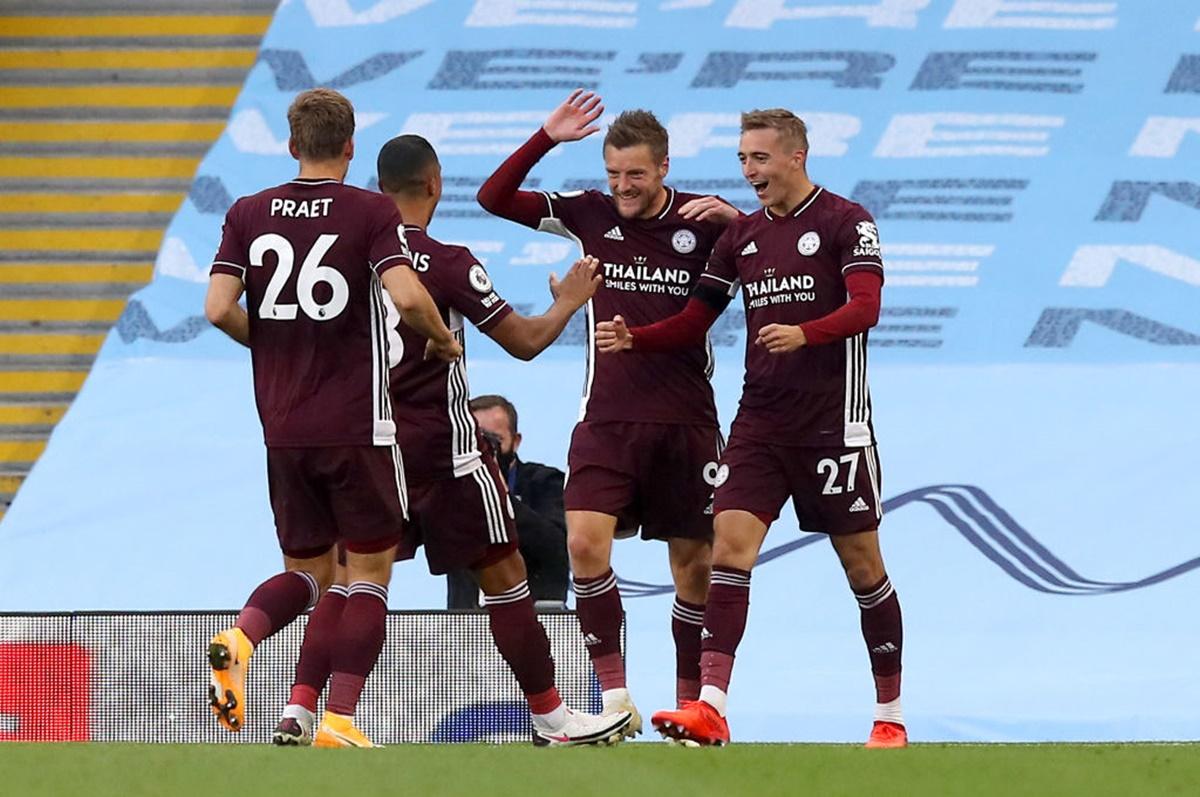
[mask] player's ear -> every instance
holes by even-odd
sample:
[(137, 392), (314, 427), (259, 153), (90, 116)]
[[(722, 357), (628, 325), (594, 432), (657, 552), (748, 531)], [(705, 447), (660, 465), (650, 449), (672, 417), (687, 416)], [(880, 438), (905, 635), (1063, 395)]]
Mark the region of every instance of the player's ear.
[(662, 161), (658, 168), (659, 176), (665, 178), (669, 171), (669, 156), (665, 156)]
[(513, 450), (515, 454), (520, 445), (522, 438), (522, 434), (518, 433), (513, 436)]
[(298, 149), (295, 142), (293, 138), (289, 137), (288, 144), (288, 149), (290, 154), (293, 159), (300, 160), (300, 155)]
[(349, 138), (344, 146), (343, 157), (347, 160), (352, 160), (354, 156), (354, 143), (353, 138)]

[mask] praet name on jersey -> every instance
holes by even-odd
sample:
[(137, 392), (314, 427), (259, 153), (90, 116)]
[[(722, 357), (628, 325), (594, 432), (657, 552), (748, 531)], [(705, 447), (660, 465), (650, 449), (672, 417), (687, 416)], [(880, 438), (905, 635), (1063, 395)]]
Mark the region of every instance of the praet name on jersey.
[(333, 197), (324, 197), (299, 200), (275, 197), (271, 199), (269, 216), (280, 216), (290, 218), (315, 218), (328, 216), (333, 202)]

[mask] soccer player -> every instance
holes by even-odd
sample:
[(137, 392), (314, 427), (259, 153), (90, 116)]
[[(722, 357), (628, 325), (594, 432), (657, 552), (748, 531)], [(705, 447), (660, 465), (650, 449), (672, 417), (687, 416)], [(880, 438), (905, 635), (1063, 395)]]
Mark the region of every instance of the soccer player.
[(587, 306), (587, 369), (580, 418), (571, 438), (564, 498), (568, 530), (568, 547), (582, 633), (602, 689), (605, 712), (631, 711), (630, 736), (640, 732), (642, 721), (628, 690), (619, 640), (623, 609), (611, 563), (612, 543), (617, 534), (634, 535), (640, 524), (645, 539), (665, 539), (676, 592), (671, 625), (676, 647), (677, 698), (681, 702), (696, 698), (699, 688), (700, 633), (711, 559), (711, 481), (722, 445), (710, 383), (712, 352), (704, 336), (679, 351), (597, 359), (594, 350), (594, 321), (620, 313), (645, 325), (680, 311), (724, 225), (740, 213), (717, 197), (683, 194), (663, 184), (668, 171), (668, 134), (651, 112), (636, 110), (621, 113), (606, 132), (603, 153), (610, 195), (597, 191), (550, 193), (520, 191), (519, 186), (536, 162), (560, 142), (580, 140), (596, 132), (603, 109), (600, 96), (578, 89), (550, 114), (543, 126), (482, 185), (477, 198), (486, 210), (527, 226), (566, 237), (603, 263), (605, 282)]
[[(462, 351), (414, 272), (399, 213), (388, 198), (343, 184), (353, 153), (354, 111), (346, 97), (325, 88), (298, 94), (288, 111), (291, 153), (300, 163), (298, 178), (236, 201), (227, 213), (220, 246), (213, 262), (205, 307), (208, 320), (250, 350), (256, 399), (267, 449), (268, 484), (285, 571), (262, 583), (251, 595), (234, 626), (216, 634), (209, 645), (211, 709), (223, 726), (237, 732), (245, 726), (245, 687), (248, 662), (255, 647), (315, 603), (334, 577), (337, 542), (345, 544), (349, 587), (345, 608), (334, 634), (331, 687), (326, 721), (343, 733), (354, 734), (352, 719), (364, 681), (375, 664), (384, 639), (387, 586), (407, 507), (388, 381), (384, 289), (413, 328), (428, 338), (429, 353), (452, 362)], [(244, 291), (247, 309), (237, 303)]]
[(883, 271), (877, 227), (865, 208), (812, 183), (806, 171), (808, 145), (805, 124), (788, 110), (777, 109), (743, 113), (739, 153), (743, 173), (761, 202), (763, 211), (734, 221), (719, 241), (688, 305), (678, 315), (655, 324), (631, 327), (619, 316), (597, 327), (600, 351), (656, 352), (695, 344), (742, 286), (747, 322), (746, 374), (739, 410), (716, 478), (713, 569), (705, 614), (700, 699), (680, 709), (655, 713), (651, 722), (666, 736), (700, 744), (722, 744), (730, 740), (725, 705), (735, 654), (746, 624), (751, 572), (768, 529), (790, 496), (802, 529), (828, 533), (860, 608), (862, 630), (875, 680), (877, 705), (868, 747), (903, 747), (908, 742), (900, 707), (901, 610), (879, 550), (880, 472), (866, 372), (867, 330), (878, 321)]
[[(392, 394), (399, 446), (406, 455), (411, 519), (397, 557), (406, 560), (423, 543), (431, 573), (442, 574), (453, 569), (470, 569), (481, 587), (493, 638), (527, 698), (537, 739), (552, 746), (619, 742), (632, 717), (628, 712), (598, 717), (573, 711), (564, 704), (556, 690), (549, 638), (537, 619), (517, 541), (513, 508), (493, 452), (483, 442), (470, 408), (465, 357), (448, 364), (425, 359), (420, 335), (406, 324), (407, 315), (388, 318)], [(393, 201), (403, 217), (415, 268), (460, 345), (465, 344), (464, 318), (520, 359), (530, 360), (556, 339), (574, 313), (591, 297), (602, 279), (590, 257), (577, 262), (560, 282), (551, 276), (557, 297), (545, 314), (529, 318), (516, 313), (495, 291), (486, 270), (465, 247), (442, 244), (426, 233), (442, 193), (441, 169), (434, 148), (421, 136), (405, 135), (389, 140), (378, 155), (379, 188)], [(297, 671), (297, 682), (274, 739), (280, 743), (305, 743), (318, 696), (325, 683), (328, 634), (321, 629), (331, 624), (342, 596), (335, 586), (313, 614)], [(315, 743), (322, 747), (327, 741), (318, 733)]]

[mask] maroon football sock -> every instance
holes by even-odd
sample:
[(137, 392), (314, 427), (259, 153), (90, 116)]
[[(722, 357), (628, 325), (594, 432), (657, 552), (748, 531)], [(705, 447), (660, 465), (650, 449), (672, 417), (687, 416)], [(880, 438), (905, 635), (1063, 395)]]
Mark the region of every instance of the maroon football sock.
[(714, 686), (724, 691), (728, 691), (735, 654), (744, 633), (749, 606), (750, 572), (736, 568), (714, 565), (704, 617), (701, 646), (701, 684)]
[(900, 696), (900, 683), (902, 640), (903, 636), (901, 611), (897, 596), (887, 575), (879, 583), (862, 592), (855, 591), (855, 596), (860, 606), (862, 633), (868, 650), (877, 693), (877, 703), (889, 703)]
[(235, 623), (256, 647), (264, 640), (287, 625), (308, 608), (315, 604), (319, 595), (319, 587), (316, 580), (311, 574), (301, 571), (289, 571), (276, 575), (259, 585), (250, 597)]
[(616, 577), (611, 568), (601, 575), (593, 578), (574, 578), (577, 612), (587, 649), (602, 690), (622, 688), (626, 686), (625, 670), (620, 647), (620, 629), (623, 616), (622, 604), (616, 581)]
[(295, 679), (289, 700), (290, 704), (300, 705), (311, 711), (316, 711), (318, 697), (323, 690), (331, 672), (332, 649), (348, 594), (348, 587), (333, 584), (322, 597), (309, 615), (296, 669)]
[(677, 705), (696, 700), (699, 696), (700, 684), (701, 633), (704, 620), (705, 605), (687, 602), (676, 596), (672, 609), (672, 620), (671, 625), (676, 651), (676, 683)]
[(375, 665), (383, 646), (386, 633), (387, 588), (371, 582), (358, 581), (350, 585), (347, 598), (333, 642), (332, 671), (327, 710), (351, 717), (354, 713), (367, 677)]
[(544, 714), (555, 709), (561, 703), (554, 684), (555, 671), (548, 637), (544, 628), (537, 619), (527, 581), (522, 581), (513, 587), (497, 595), (485, 596), (483, 602), (488, 612), (490, 629), (497, 648), (511, 669), (528, 701), (533, 713)]

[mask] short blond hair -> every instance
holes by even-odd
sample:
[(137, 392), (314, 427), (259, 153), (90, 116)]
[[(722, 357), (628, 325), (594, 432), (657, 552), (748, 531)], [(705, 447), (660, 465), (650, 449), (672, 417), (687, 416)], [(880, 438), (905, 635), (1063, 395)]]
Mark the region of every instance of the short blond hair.
[(773, 129), (777, 131), (780, 138), (795, 149), (807, 151), (809, 147), (806, 123), (789, 110), (780, 108), (761, 110), (754, 110), (741, 113), (741, 131), (760, 129)]
[(325, 88), (317, 88), (300, 93), (291, 104), (287, 113), (291, 139), (299, 156), (304, 159), (321, 161), (335, 159), (342, 155), (347, 142), (352, 139), (355, 129), (354, 109), (348, 99), (339, 92)]

